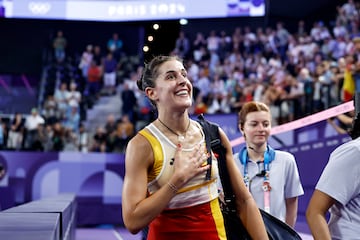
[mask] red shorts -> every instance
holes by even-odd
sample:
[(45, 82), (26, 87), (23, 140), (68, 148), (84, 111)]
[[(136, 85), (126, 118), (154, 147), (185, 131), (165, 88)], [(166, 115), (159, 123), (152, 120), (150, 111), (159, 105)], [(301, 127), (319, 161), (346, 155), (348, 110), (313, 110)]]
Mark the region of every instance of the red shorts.
[(222, 214), (219, 206), (218, 199), (216, 199), (210, 202), (186, 208), (167, 210), (163, 211), (159, 216), (152, 221), (149, 227), (148, 240), (185, 240), (189, 239), (204, 240), (225, 240), (226, 236)]

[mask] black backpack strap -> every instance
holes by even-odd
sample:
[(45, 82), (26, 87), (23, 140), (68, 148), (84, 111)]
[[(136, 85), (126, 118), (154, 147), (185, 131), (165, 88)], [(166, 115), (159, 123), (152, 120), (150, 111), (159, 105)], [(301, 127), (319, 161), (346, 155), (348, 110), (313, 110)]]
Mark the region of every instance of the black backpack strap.
[[(210, 123), (206, 120), (205, 119), (203, 115), (202, 114), (198, 116), (198, 121), (202, 127), (205, 135), (205, 139), (207, 151), (208, 153), (211, 153), (211, 139), (216, 136), (211, 135), (214, 133), (211, 129), (212, 127)], [(208, 180), (212, 179), (211, 178), (211, 172), (212, 158), (211, 154), (209, 154), (209, 156), (207, 160), (207, 164), (211, 166), (210, 167), (207, 172), (206, 175), (205, 179)]]
[[(205, 134), (205, 138), (207, 147), (209, 152), (209, 147), (213, 151), (216, 156), (218, 160), (218, 165), (220, 178), (224, 193), (225, 198), (225, 202), (228, 208), (236, 212), (235, 202), (235, 198), (228, 173), (226, 162), (226, 148), (222, 145), (219, 132), (219, 127), (217, 124), (210, 122), (205, 119), (203, 115), (198, 115), (198, 121), (201, 125)], [(208, 163), (211, 162), (208, 158)]]

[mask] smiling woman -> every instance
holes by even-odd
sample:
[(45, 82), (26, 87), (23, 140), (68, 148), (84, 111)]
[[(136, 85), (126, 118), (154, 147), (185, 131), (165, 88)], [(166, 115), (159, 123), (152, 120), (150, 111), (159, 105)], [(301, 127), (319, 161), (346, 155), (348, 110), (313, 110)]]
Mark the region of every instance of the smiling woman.
[[(220, 209), (218, 189), (218, 169), (217, 164), (208, 164), (207, 160), (210, 155), (213, 163), (217, 162), (214, 154), (206, 151), (204, 133), (198, 122), (190, 119), (188, 110), (192, 105), (192, 98), (193, 88), (181, 59), (175, 56), (157, 56), (145, 65), (142, 76), (138, 81), (138, 87), (145, 93), (157, 110), (157, 119), (148, 125), (132, 138), (127, 147), (125, 159), (125, 173), (122, 198), (123, 220), (128, 230), (134, 234), (149, 225), (148, 240), (177, 239), (218, 239), (225, 240), (226, 238), (223, 218)], [(239, 216), (248, 223), (247, 228), (253, 239), (268, 239), (258, 208), (245, 186), (243, 180), (232, 158), (232, 149), (229, 140), (221, 128), (220, 135), (227, 152), (227, 164), (230, 176), (237, 187), (234, 192), (238, 203)]]

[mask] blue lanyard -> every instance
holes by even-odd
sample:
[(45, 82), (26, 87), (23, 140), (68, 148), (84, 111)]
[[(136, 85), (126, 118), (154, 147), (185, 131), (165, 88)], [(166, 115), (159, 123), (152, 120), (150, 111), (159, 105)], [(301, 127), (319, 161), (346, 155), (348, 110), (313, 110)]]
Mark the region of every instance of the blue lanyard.
[[(261, 175), (263, 175), (263, 182), (262, 189), (264, 193), (264, 210), (269, 213), (270, 213), (270, 191), (271, 189), (269, 177), (270, 167), (270, 163), (274, 160), (275, 156), (275, 151), (268, 145), (267, 144), (267, 149), (264, 153), (264, 169)], [(239, 159), (244, 166), (244, 182), (249, 191), (250, 191), (250, 180), (248, 172), (248, 166), (247, 164), (249, 160), (249, 158), (246, 147), (245, 146), (239, 154)]]
[[(264, 182), (264, 186), (267, 186), (269, 182), (269, 178), (270, 164), (273, 160), (275, 157), (275, 151), (268, 145), (267, 144), (267, 149), (264, 153), (264, 169), (265, 173), (263, 175)], [(247, 164), (249, 160), (249, 157), (245, 146), (240, 152), (238, 157), (239, 157), (240, 162), (243, 164), (244, 168), (244, 181), (247, 187), (249, 188), (249, 184), (250, 180), (248, 172), (248, 168)], [(267, 188), (263, 190), (265, 191), (269, 191), (271, 189)]]

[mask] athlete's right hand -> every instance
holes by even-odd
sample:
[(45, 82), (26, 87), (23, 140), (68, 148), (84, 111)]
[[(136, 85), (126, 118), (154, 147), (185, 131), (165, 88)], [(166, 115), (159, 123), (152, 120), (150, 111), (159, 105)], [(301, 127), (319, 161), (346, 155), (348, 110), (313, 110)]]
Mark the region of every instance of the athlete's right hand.
[[(195, 147), (193, 151), (189, 154), (185, 154), (182, 150), (181, 144), (178, 144), (175, 152), (174, 161), (174, 177), (177, 177), (180, 182), (180, 184), (184, 185), (186, 183), (192, 178), (207, 171), (209, 169), (210, 165), (207, 164), (208, 153), (204, 144), (200, 144)], [(181, 187), (180, 185), (176, 187)]]

